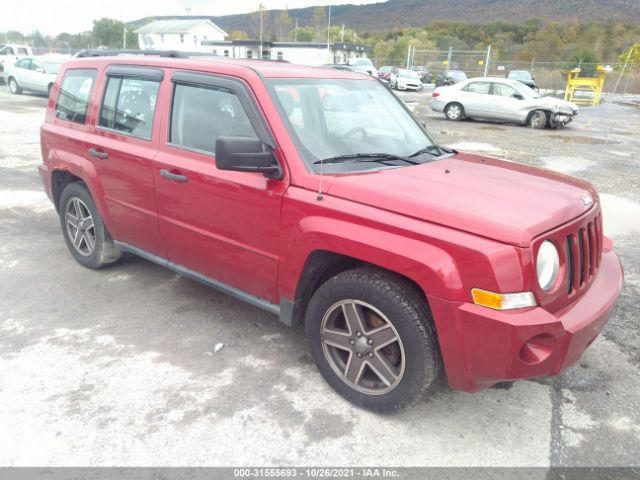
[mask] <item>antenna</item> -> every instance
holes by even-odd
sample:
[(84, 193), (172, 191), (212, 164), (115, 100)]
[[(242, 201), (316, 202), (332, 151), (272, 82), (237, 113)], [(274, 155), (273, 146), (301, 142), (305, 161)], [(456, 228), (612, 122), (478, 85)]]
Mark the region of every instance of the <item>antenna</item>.
[[(322, 157), (320, 160), (320, 174), (319, 187), (317, 197), (317, 201), (323, 201), (323, 193), (322, 189), (323, 185), (323, 169), (324, 163)], [(327, 51), (328, 57), (331, 52), (330, 45), (330, 35), (331, 13), (331, 4), (329, 4), (329, 9), (327, 29)], [(323, 100), (323, 113), (322, 124), (321, 137), (324, 143), (326, 139), (325, 127), (326, 119), (324, 113), (324, 103), (328, 90), (325, 85), (325, 97)], [(328, 84), (328, 69), (325, 69), (325, 73), (324, 77), (326, 86)]]

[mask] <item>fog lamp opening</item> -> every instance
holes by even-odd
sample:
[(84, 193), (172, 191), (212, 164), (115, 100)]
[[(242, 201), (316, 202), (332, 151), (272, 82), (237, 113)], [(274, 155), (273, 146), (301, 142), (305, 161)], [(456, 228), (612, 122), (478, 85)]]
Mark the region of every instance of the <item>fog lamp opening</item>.
[(533, 365), (541, 363), (547, 359), (553, 351), (555, 346), (556, 340), (551, 334), (545, 333), (533, 337), (524, 343), (524, 344), (520, 351), (520, 358), (522, 362), (528, 365)]

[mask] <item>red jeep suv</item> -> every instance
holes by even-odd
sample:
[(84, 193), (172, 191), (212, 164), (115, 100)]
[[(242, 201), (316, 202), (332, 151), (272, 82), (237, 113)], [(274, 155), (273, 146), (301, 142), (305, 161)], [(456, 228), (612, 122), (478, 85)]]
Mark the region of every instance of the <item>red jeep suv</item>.
[(276, 62), (180, 56), (165, 54), (128, 56), (90, 53), (64, 64), (53, 88), (41, 134), (43, 164), (39, 167), (44, 186), (59, 215), (63, 235), (72, 255), (83, 266), (100, 269), (117, 261), (123, 252), (131, 252), (276, 314), (288, 326), (304, 322), (311, 353), (325, 381), (351, 402), (375, 411), (389, 411), (411, 404), (432, 386), (443, 369), (451, 387), (472, 393), (504, 380), (556, 374), (576, 362), (602, 329), (622, 288), (622, 268), (609, 240), (603, 236), (599, 197), (590, 184), (562, 175), (496, 159), (461, 153), (436, 145), (424, 127), (378, 79), (348, 71), (298, 66)]

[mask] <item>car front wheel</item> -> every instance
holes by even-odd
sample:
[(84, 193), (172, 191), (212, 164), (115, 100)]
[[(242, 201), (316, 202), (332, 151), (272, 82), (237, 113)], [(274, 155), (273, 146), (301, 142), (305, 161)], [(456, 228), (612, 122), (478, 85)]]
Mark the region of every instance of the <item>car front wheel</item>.
[(464, 116), (464, 108), (458, 103), (452, 103), (446, 106), (444, 113), (448, 120), (457, 121), (461, 120)]
[(343, 272), (324, 283), (311, 298), (306, 315), (306, 332), (312, 355), (323, 377), (339, 394), (356, 405), (378, 412), (389, 412), (412, 405), (433, 385), (440, 372), (440, 360), (435, 333), (427, 306), (419, 291), (400, 277), (381, 271), (363, 268)]
[(547, 123), (547, 117), (544, 111), (536, 110), (530, 114), (527, 125), (531, 128), (538, 129), (544, 129)]
[(8, 82), (9, 90), (14, 94), (21, 94), (22, 90), (19, 85), (15, 79), (16, 78), (11, 77)]
[(87, 268), (98, 269), (116, 262), (121, 257), (121, 250), (116, 247), (99, 214), (92, 198), (87, 188), (81, 182), (74, 182), (66, 186), (61, 195), (58, 208), (61, 226), (65, 240), (70, 252), (79, 263)]

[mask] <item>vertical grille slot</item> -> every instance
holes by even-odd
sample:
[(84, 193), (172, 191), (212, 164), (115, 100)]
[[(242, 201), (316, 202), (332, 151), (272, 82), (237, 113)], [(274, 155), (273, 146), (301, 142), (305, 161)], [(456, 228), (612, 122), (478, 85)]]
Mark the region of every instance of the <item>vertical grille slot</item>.
[(589, 277), (593, 276), (595, 271), (596, 265), (596, 255), (597, 257), (596, 248), (596, 238), (594, 226), (594, 222), (590, 222), (587, 227), (588, 235), (589, 265), (590, 263), (589, 273)]
[(574, 289), (574, 273), (575, 257), (573, 245), (573, 235), (568, 235), (566, 238), (566, 252), (567, 266), (568, 288), (568, 294), (572, 293)]
[(585, 263), (586, 257), (585, 253), (584, 236), (584, 228), (580, 228), (577, 235), (578, 245), (578, 250), (577, 254), (579, 266), (579, 280), (577, 285), (581, 287), (585, 280), (585, 270), (586, 268)]

